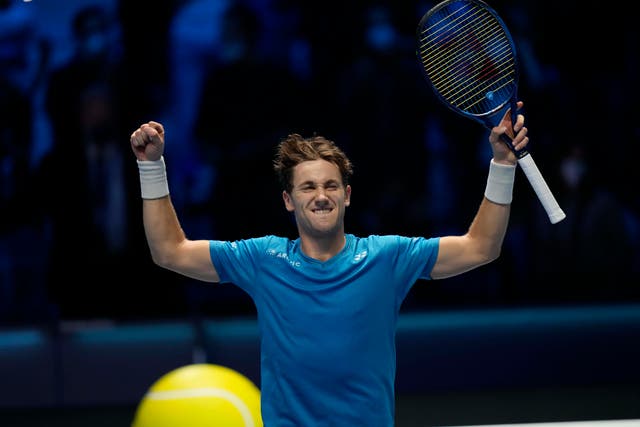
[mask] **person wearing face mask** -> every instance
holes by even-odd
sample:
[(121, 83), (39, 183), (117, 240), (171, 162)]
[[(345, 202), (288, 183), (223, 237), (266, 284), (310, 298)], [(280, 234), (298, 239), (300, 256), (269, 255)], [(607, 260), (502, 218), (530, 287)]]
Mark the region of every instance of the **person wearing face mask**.
[[(531, 297), (540, 301), (564, 301), (597, 302), (622, 300), (639, 297), (636, 262), (638, 252), (637, 235), (640, 223), (634, 214), (611, 189), (616, 187), (617, 182), (611, 182), (613, 174), (604, 167), (594, 167), (594, 155), (588, 146), (574, 143), (568, 146), (559, 163), (560, 184), (558, 198), (567, 214), (566, 222), (563, 226), (552, 229), (542, 226), (535, 228), (532, 246), (534, 250), (529, 271), (530, 279), (534, 284)], [(551, 275), (558, 278), (553, 284), (544, 279)]]

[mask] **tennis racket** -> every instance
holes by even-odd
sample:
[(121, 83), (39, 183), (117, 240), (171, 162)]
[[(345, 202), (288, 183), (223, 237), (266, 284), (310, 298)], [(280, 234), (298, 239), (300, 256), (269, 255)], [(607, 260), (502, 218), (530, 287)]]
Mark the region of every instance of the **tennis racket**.
[[(481, 0), (445, 0), (435, 5), (421, 18), (416, 32), (417, 42), (416, 54), (422, 65), (423, 73), (439, 100), (456, 113), (479, 122), (489, 129), (499, 124), (509, 108), (513, 123), (516, 123), (516, 108), (519, 70), (515, 44), (504, 22), (492, 8)], [(526, 149), (514, 150), (509, 136), (505, 134), (503, 140), (516, 156), (520, 165), (553, 224), (567, 217), (558, 204), (531, 155)]]

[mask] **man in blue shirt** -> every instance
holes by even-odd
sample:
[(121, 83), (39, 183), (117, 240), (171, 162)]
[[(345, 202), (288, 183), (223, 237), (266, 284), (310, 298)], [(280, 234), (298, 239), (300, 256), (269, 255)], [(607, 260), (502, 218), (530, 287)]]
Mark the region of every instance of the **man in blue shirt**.
[(499, 138), (508, 132), (517, 151), (529, 143), (522, 113), (513, 124), (508, 111), (499, 125), (491, 130), (489, 138), (493, 153), (484, 197), (466, 235), (429, 238), (391, 235), (360, 237), (345, 233), (344, 221), (345, 211), (350, 204), (352, 164), (338, 146), (321, 136), (306, 138), (293, 133), (280, 142), (273, 164), (283, 189), (282, 195), (285, 208), (295, 216), (299, 236), (296, 240), (271, 235), (235, 241), (189, 240), (183, 232), (170, 199), (164, 160), (164, 127), (154, 120), (142, 125), (131, 134), (131, 146), (138, 160), (143, 204), (143, 220), (152, 258), (156, 264), (189, 277), (209, 282), (233, 283), (243, 289), (252, 297), (257, 309), (261, 340), (261, 409), (264, 426), (347, 426), (388, 427), (394, 424), (395, 332), (400, 305), (417, 279), (438, 279), (457, 275), (495, 260), (499, 255), (508, 223), (517, 157)]

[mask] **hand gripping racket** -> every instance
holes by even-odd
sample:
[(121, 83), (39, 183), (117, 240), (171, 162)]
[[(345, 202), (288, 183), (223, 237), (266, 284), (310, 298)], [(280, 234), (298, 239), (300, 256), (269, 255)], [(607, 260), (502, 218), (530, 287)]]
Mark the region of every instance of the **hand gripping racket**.
[[(505, 24), (494, 10), (481, 0), (445, 0), (432, 7), (420, 20), (416, 35), (418, 44), (416, 52), (422, 66), (423, 73), (440, 101), (456, 113), (479, 122), (490, 129), (498, 124), (509, 108), (515, 124), (518, 80), (519, 72), (515, 44)], [(517, 157), (519, 163), (553, 224), (567, 217), (558, 204), (529, 152), (525, 149), (515, 150), (505, 133), (504, 141)]]

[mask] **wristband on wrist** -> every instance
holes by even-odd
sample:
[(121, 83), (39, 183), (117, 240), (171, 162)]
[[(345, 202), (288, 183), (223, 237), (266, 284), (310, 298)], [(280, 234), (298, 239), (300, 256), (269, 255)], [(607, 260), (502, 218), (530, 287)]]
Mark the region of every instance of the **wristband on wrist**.
[(157, 199), (169, 195), (168, 180), (167, 181), (165, 161), (162, 156), (158, 161), (143, 161), (137, 160), (139, 172), (141, 189), (141, 195), (143, 199)]
[(502, 204), (511, 204), (512, 198), (516, 165), (508, 165), (496, 163), (493, 159), (491, 159), (485, 194), (484, 194), (487, 199), (495, 203)]

